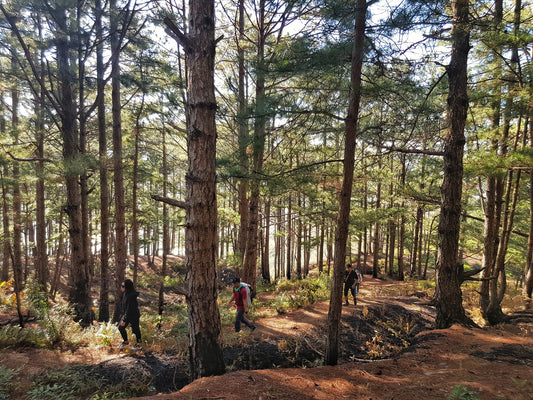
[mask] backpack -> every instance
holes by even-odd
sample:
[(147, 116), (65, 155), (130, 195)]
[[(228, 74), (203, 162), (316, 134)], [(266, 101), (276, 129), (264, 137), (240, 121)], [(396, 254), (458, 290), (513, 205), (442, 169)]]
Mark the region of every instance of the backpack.
[[(241, 286), (246, 290), (246, 298), (247, 306), (250, 307), (255, 296), (253, 292), (253, 288), (247, 284), (243, 282), (241, 282)], [(240, 294), (240, 289), (239, 292)]]

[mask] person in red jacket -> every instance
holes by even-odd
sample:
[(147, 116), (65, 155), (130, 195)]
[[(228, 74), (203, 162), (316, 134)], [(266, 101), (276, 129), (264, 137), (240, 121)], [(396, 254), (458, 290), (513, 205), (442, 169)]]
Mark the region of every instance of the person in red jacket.
[(245, 315), (248, 311), (247, 298), (247, 292), (245, 288), (241, 283), (240, 278), (236, 277), (233, 280), (233, 294), (229, 301), (228, 301), (227, 305), (228, 309), (233, 301), (235, 303), (236, 311), (235, 328), (235, 332), (239, 332), (241, 329), (241, 323), (243, 323), (249, 328), (253, 331), (257, 328), (252, 322), (247, 319)]

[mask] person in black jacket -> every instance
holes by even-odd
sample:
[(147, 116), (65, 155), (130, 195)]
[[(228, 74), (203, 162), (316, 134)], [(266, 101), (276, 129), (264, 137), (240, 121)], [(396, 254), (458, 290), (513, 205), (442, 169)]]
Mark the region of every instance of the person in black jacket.
[(137, 298), (139, 294), (134, 288), (133, 282), (129, 279), (126, 279), (121, 285), (122, 297), (121, 301), (122, 309), (122, 315), (119, 324), (119, 331), (123, 339), (123, 343), (118, 347), (121, 348), (129, 344), (126, 329), (127, 325), (131, 325), (132, 334), (135, 334), (137, 344), (131, 350), (139, 350), (141, 347), (141, 335), (139, 323), (140, 317), (140, 313)]
[(355, 289), (358, 282), (358, 277), (351, 264), (347, 264), (346, 267), (344, 282), (344, 295), (345, 305), (349, 305), (348, 300), (348, 293), (351, 292), (354, 300), (354, 304), (357, 305), (356, 291)]

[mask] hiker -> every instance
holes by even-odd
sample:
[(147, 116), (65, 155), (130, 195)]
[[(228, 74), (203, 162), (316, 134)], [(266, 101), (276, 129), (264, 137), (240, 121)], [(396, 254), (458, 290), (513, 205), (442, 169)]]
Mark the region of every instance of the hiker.
[(357, 305), (356, 292), (356, 285), (358, 282), (358, 277), (351, 264), (347, 264), (346, 267), (344, 282), (344, 294), (345, 306), (349, 305), (348, 298), (348, 292), (351, 292), (354, 300), (354, 305)]
[(141, 350), (141, 334), (139, 325), (140, 315), (137, 298), (139, 294), (134, 288), (133, 282), (129, 279), (125, 279), (121, 285), (122, 299), (121, 298), (122, 313), (118, 328), (124, 342), (117, 347), (122, 348), (129, 344), (126, 327), (131, 324), (131, 329), (136, 338), (136, 345), (131, 348), (131, 350)]
[(240, 278), (236, 277), (233, 280), (233, 287), (232, 296), (227, 304), (228, 309), (234, 300), (236, 309), (235, 325), (235, 333), (239, 332), (241, 328), (241, 323), (243, 323), (253, 331), (257, 328), (252, 322), (247, 319), (245, 315), (248, 310), (248, 303), (247, 298), (248, 294), (245, 286), (241, 283)]
[(355, 289), (355, 296), (357, 296), (359, 292), (360, 285), (363, 281), (363, 276), (361, 272), (357, 267), (355, 270), (355, 272), (357, 277)]

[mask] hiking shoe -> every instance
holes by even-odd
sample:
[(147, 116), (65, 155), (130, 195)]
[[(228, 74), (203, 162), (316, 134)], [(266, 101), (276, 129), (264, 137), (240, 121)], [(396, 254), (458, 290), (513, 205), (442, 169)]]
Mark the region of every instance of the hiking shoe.
[(120, 349), (125, 347), (129, 345), (129, 342), (124, 342), (120, 344), (116, 347)]
[(349, 304), (347, 300), (344, 304), (346, 306), (350, 305)]
[(250, 328), (252, 332), (256, 329), (256, 326), (253, 326)]
[(132, 351), (135, 351), (142, 350), (142, 349), (141, 345), (138, 344), (132, 347), (131, 348)]

